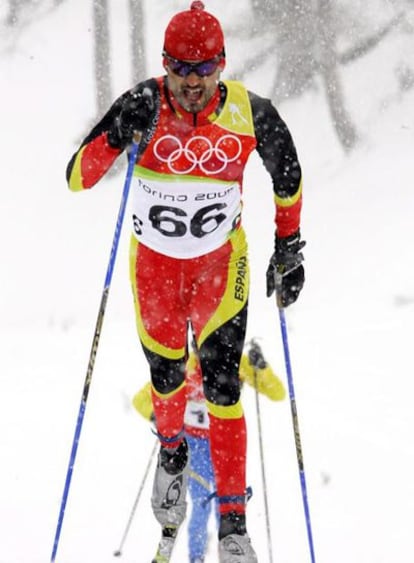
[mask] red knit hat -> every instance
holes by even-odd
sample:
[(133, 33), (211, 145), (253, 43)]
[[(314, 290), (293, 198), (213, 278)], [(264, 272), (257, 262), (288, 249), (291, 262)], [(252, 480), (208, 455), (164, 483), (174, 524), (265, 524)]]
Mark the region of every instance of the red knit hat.
[(224, 38), (222, 29), (218, 20), (211, 14), (205, 11), (203, 2), (196, 0), (191, 3), (190, 10), (183, 11), (177, 14), (172, 18), (167, 27), (165, 32), (164, 49), (165, 54), (179, 60), (190, 61), (202, 61), (211, 59), (221, 54), (224, 54)]

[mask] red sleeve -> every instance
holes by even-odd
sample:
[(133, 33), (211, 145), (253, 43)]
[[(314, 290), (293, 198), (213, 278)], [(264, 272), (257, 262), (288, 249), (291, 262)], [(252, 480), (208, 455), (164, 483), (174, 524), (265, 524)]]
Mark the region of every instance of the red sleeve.
[(286, 198), (280, 198), (276, 195), (275, 198), (276, 209), (275, 222), (278, 236), (282, 237), (286, 237), (291, 235), (298, 231), (300, 224), (302, 201), (302, 194), (301, 183), (297, 192), (294, 196)]
[(107, 133), (103, 132), (88, 143), (82, 146), (72, 159), (71, 163), (71, 167), (68, 174), (68, 180), (69, 188), (73, 191), (79, 191), (84, 189), (88, 189), (98, 182), (111, 166), (122, 151), (109, 145), (107, 139)]

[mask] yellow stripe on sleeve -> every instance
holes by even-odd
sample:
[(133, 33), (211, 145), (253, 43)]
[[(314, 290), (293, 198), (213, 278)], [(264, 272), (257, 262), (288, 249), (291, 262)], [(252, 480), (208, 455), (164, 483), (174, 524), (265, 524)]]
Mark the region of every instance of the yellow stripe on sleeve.
[(302, 179), (296, 193), (292, 196), (282, 197), (275, 195), (274, 197), (277, 205), (281, 207), (289, 207), (295, 204), (300, 198), (302, 194)]
[(84, 189), (81, 169), (81, 165), (83, 154), (85, 147), (83, 147), (77, 154), (70, 174), (69, 183), (69, 189), (74, 192), (83, 190)]

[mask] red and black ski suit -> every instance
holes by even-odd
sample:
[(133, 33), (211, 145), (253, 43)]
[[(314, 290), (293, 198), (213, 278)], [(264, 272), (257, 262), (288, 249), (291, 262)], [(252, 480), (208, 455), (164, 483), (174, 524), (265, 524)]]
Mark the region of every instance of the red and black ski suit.
[(246, 90), (240, 82), (220, 81), (216, 92), (204, 110), (195, 114), (186, 112), (176, 101), (168, 88), (166, 76), (140, 83), (120, 97), (86, 138), (68, 165), (67, 178), (70, 189), (76, 191), (90, 188), (102, 177), (124, 148), (111, 145), (108, 136), (126, 102), (139, 92), (151, 92), (150, 125), (143, 133), (131, 187), (132, 232), (130, 252), (130, 269), (138, 332), (151, 371), (153, 403), (161, 444), (172, 448), (181, 440), (186, 400), (184, 374), (188, 322), (192, 324), (199, 351), (210, 423), (211, 452), (221, 513), (245, 511), (246, 465), (246, 426), (240, 399), (239, 367), (245, 336), (249, 286), (249, 271), (246, 239), (241, 223), (243, 173), (249, 154), (256, 149), (273, 181), (276, 229), (280, 237), (292, 235), (300, 227), (301, 193), (301, 171), (293, 141), (286, 125), (270, 102)]

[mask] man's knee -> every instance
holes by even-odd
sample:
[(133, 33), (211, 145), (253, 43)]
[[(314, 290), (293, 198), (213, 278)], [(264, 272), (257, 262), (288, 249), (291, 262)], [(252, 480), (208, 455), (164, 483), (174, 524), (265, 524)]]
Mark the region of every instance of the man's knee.
[(183, 358), (177, 360), (166, 358), (149, 350), (144, 347), (144, 351), (148, 362), (150, 366), (151, 377), (153, 386), (159, 393), (164, 394), (170, 393), (179, 387), (184, 382), (185, 364), (185, 359)]

